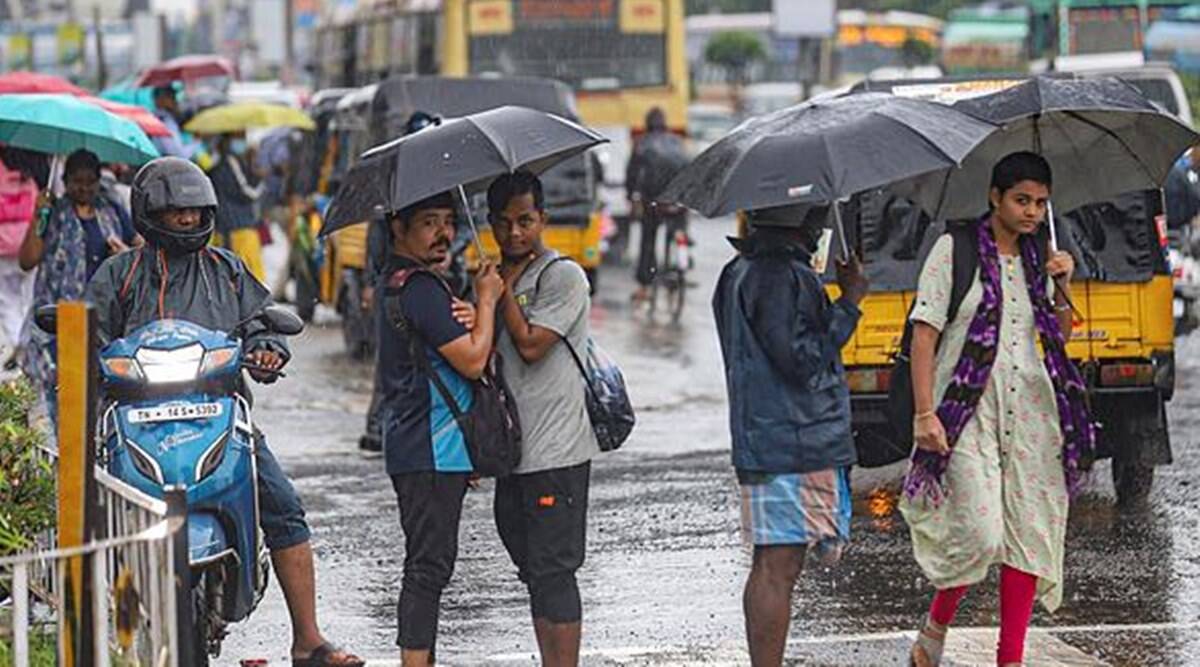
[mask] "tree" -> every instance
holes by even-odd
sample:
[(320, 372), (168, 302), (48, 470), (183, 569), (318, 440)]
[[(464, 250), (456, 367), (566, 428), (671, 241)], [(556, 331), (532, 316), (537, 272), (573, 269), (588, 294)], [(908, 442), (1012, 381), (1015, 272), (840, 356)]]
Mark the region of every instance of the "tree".
[(686, 10), (689, 15), (716, 12), (727, 13), (760, 12), (772, 11), (772, 0), (686, 0)]
[(900, 50), (902, 61), (906, 67), (911, 68), (932, 63), (936, 55), (933, 47), (928, 42), (909, 35), (902, 44)]
[(735, 107), (740, 109), (741, 88), (746, 82), (747, 70), (751, 64), (764, 60), (767, 55), (764, 45), (754, 34), (743, 31), (728, 31), (715, 34), (709, 41), (705, 49), (705, 58), (709, 63), (723, 68), (726, 73)]

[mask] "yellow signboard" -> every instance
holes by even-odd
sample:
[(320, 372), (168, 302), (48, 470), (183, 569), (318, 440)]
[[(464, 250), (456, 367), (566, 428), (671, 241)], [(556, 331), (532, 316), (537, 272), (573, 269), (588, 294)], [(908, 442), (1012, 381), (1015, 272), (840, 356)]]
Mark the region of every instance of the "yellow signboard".
[(30, 35), (26, 33), (14, 33), (9, 36), (8, 47), (8, 57), (6, 65), (7, 69), (12, 70), (25, 70), (32, 69), (32, 40)]
[(56, 30), (58, 63), (62, 65), (73, 65), (83, 60), (86, 35), (86, 31), (81, 25), (74, 23), (64, 23)]
[(468, 25), (468, 33), (473, 36), (485, 35), (508, 34), (513, 33), (513, 4), (511, 0), (474, 0), (469, 4)]
[(622, 33), (651, 33), (660, 34), (664, 32), (666, 23), (664, 4), (663, 0), (621, 0), (620, 27)]

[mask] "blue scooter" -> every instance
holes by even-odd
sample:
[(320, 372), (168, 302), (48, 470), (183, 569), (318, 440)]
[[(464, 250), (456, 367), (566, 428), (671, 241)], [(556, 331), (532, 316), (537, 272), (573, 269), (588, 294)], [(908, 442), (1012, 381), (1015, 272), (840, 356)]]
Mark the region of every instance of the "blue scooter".
[[(193, 620), (193, 628), (182, 628), (181, 639), (192, 643), (190, 652), (197, 664), (208, 665), (208, 655), (217, 656), (228, 624), (247, 618), (265, 594), (270, 562), (260, 534), (255, 453), (257, 438), (244, 388), (241, 370), (250, 366), (243, 361), (241, 341), (237, 336), (209, 330), (185, 320), (154, 321), (104, 346), (100, 353), (101, 380), (105, 402), (98, 424), (101, 446), (100, 462), (114, 476), (153, 497), (162, 498), (164, 487), (186, 486)], [(293, 336), (304, 329), (301, 319), (284, 308), (272, 305), (254, 317), (276, 333)], [(39, 311), (39, 327), (53, 331), (52, 314)]]

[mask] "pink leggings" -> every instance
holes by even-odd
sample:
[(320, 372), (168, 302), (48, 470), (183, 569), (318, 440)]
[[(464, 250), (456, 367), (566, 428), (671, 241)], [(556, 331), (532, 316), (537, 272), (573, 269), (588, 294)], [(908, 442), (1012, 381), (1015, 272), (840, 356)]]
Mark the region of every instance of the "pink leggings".
[[(1037, 582), (1037, 576), (1004, 565), (1001, 570), (1000, 583), (1000, 613), (1001, 617), (997, 661), (998, 665), (1023, 662), (1026, 635), (1031, 617)], [(931, 621), (947, 627), (952, 622), (960, 602), (967, 591), (967, 586), (936, 591), (930, 610)]]

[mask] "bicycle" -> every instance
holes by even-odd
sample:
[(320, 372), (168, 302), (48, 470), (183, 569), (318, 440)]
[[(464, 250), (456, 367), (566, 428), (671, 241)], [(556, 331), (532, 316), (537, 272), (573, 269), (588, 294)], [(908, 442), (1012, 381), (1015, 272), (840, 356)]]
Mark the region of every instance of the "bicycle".
[(655, 215), (666, 224), (665, 245), (663, 260), (656, 269), (651, 284), (651, 292), (649, 298), (649, 311), (652, 316), (656, 312), (660, 288), (665, 290), (666, 304), (673, 323), (679, 323), (686, 300), (686, 292), (689, 286), (686, 274), (695, 266), (691, 251), (692, 242), (687, 232), (687, 218), (686, 211), (677, 205), (653, 203), (650, 208), (649, 215)]

